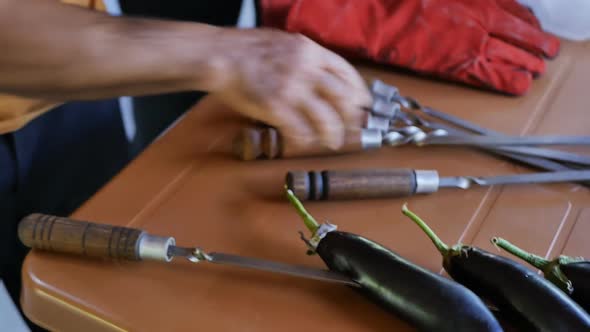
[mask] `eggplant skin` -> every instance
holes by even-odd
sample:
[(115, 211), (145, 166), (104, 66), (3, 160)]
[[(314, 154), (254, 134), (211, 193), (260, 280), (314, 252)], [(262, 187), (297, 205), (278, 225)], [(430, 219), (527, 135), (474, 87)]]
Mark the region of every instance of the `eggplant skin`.
[(347, 275), (361, 285), (360, 292), (379, 305), (422, 331), (502, 331), (501, 325), (479, 297), (465, 287), (452, 280), (415, 265), (376, 243), (354, 234), (344, 232), (335, 231), (327, 233), (318, 245), (316, 251), (329, 268)]
[(443, 262), (445, 269), (452, 278), (472, 290), (478, 295), (494, 304), (511, 323), (523, 331), (590, 331), (590, 316), (564, 292), (543, 277), (523, 265), (503, 256), (498, 256), (478, 248), (464, 246), (461, 254), (451, 256)]
[(572, 283), (574, 290), (570, 297), (589, 313), (590, 313), (590, 261), (582, 261), (561, 265), (560, 268), (565, 275)]

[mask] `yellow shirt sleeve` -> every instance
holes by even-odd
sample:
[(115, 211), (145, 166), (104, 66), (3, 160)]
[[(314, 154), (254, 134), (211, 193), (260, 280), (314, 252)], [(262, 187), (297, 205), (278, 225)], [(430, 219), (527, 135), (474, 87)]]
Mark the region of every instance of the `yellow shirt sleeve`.
[[(0, 135), (15, 131), (25, 126), (28, 122), (58, 106), (63, 103), (46, 101), (35, 99), (29, 99), (6, 94), (0, 94)], [(77, 5), (101, 11), (107, 11), (104, 3), (100, 0), (61, 0), (62, 3), (73, 5)]]

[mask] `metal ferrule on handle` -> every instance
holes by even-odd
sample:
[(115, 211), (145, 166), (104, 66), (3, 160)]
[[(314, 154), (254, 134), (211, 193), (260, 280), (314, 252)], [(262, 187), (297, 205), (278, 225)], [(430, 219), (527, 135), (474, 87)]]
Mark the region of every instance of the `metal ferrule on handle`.
[(379, 130), (384, 133), (388, 132), (390, 128), (390, 119), (388, 118), (368, 113), (366, 117), (366, 121), (365, 126), (368, 129), (375, 129)]
[(361, 147), (363, 150), (367, 150), (381, 148), (383, 143), (383, 134), (380, 130), (372, 129), (365, 129), (361, 131)]
[(438, 172), (434, 170), (415, 170), (416, 186), (416, 194), (424, 194), (433, 193), (439, 190), (440, 178)]
[(388, 102), (380, 98), (375, 98), (372, 105), (371, 110), (373, 114), (390, 119), (396, 118), (401, 111), (401, 107), (399, 103), (393, 102)]
[(378, 80), (373, 80), (371, 87), (371, 91), (374, 97), (382, 99), (388, 102), (392, 100), (395, 96), (399, 95), (399, 91), (396, 87), (389, 85), (382, 81)]
[(138, 251), (140, 259), (145, 260), (150, 260), (170, 262), (173, 257), (169, 253), (170, 247), (175, 245), (175, 239), (171, 237), (156, 236), (145, 233), (139, 239), (138, 247)]

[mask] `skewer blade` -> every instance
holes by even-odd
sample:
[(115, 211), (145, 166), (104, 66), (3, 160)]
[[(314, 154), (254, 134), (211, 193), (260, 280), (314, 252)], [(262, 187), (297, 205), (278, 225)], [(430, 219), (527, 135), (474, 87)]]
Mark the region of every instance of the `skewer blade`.
[(590, 136), (524, 136), (520, 137), (506, 136), (492, 136), (463, 135), (459, 136), (435, 136), (429, 137), (417, 143), (419, 145), (456, 145), (477, 146), (496, 147), (500, 146), (541, 145), (590, 145)]
[(570, 171), (545, 172), (524, 174), (506, 175), (483, 177), (474, 177), (470, 176), (458, 177), (445, 177), (440, 179), (439, 187), (454, 187), (464, 189), (469, 188), (471, 184), (486, 186), (508, 184), (523, 184), (544, 183), (567, 182), (590, 180), (590, 170), (573, 170)]
[(195, 255), (195, 249), (175, 246), (170, 246), (168, 253), (171, 257), (185, 257), (189, 260), (196, 263), (203, 261), (219, 264), (265, 271), (269, 272), (278, 273), (322, 281), (357, 287), (361, 286), (349, 278), (339, 273), (327, 270), (313, 268), (297, 265), (288, 264), (256, 258), (235, 255), (222, 253), (206, 253), (199, 251), (199, 255)]
[(312, 279), (329, 282), (351, 286), (360, 287), (360, 285), (344, 275), (332, 271), (282, 263), (254, 258), (221, 253), (208, 253), (211, 258), (209, 262), (240, 267), (267, 271)]

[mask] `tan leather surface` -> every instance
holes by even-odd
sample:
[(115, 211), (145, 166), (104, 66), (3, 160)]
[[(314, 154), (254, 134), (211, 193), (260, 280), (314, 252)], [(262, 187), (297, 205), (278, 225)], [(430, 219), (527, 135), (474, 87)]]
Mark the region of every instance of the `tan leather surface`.
[[(456, 147), (408, 147), (322, 158), (245, 162), (238, 161), (229, 156), (231, 138), (242, 123), (213, 100), (207, 99), (198, 105), (73, 216), (80, 219), (145, 228), (152, 233), (175, 236), (178, 244), (199, 246), (205, 250), (226, 252), (324, 268), (319, 258), (307, 256), (297, 233), (305, 227), (281, 194), (284, 174), (291, 169), (405, 167), (440, 170), (441, 175), (490, 175), (531, 170), (474, 150)], [(203, 264), (175, 263), (129, 263), (85, 260), (35, 252), (28, 256), (22, 273), (26, 284), (21, 303), (29, 317), (43, 325), (62, 331), (319, 331), (412, 331), (410, 327), (346, 287), (261, 272)], [(587, 189), (574, 184), (552, 184), (477, 188), (465, 191), (448, 189), (432, 195), (398, 199), (345, 202), (306, 203), (308, 208), (319, 220), (329, 220), (343, 230), (357, 233), (381, 243), (418, 264), (437, 272), (441, 272), (441, 258), (430, 242), (399, 210), (406, 200), (410, 208), (427, 220), (444, 241), (470, 243), (491, 250), (490, 237), (500, 235), (540, 255), (553, 256), (561, 253), (590, 256), (590, 244), (584, 237), (590, 230), (590, 196)], [(587, 45), (565, 43), (558, 60), (548, 63), (547, 74), (536, 82), (532, 91), (524, 98), (513, 98), (386, 72), (381, 68), (363, 68), (367, 80), (378, 77), (430, 106), (465, 118), (490, 128), (513, 134), (589, 134), (587, 115), (587, 87), (590, 74), (590, 60)]]

